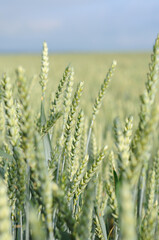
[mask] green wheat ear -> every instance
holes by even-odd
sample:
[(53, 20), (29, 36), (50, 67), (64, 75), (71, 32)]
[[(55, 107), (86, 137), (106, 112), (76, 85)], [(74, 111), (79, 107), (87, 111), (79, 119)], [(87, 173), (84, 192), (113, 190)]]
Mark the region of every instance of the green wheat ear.
[(92, 222), (93, 218), (93, 208), (94, 192), (94, 188), (92, 183), (91, 181), (88, 185), (86, 190), (84, 194), (84, 201), (82, 210), (77, 223), (75, 227), (75, 231), (76, 239), (79, 240), (90, 239), (91, 235)]
[[(68, 101), (69, 96), (71, 97), (71, 95), (70, 93), (72, 90), (71, 86), (73, 78), (73, 69), (68, 66), (65, 70), (62, 78), (59, 83), (57, 90), (55, 93), (55, 97), (54, 97), (53, 101), (51, 101), (48, 120), (47, 120), (45, 125), (43, 126), (41, 126), (41, 133), (43, 134), (47, 134), (55, 124), (58, 119), (62, 116), (63, 106), (61, 106), (62, 98), (64, 90), (64, 88), (67, 82), (67, 85), (65, 93), (65, 102), (64, 100), (65, 106), (66, 104), (68, 109), (69, 107)], [(68, 93), (67, 90), (68, 90), (70, 95), (67, 94)]]
[(106, 89), (107, 89), (112, 77), (115, 70), (115, 68), (117, 64), (118, 63), (114, 60), (111, 67), (108, 72), (105, 79), (104, 80), (103, 84), (101, 86), (100, 90), (96, 99), (95, 98), (95, 102), (93, 108), (93, 117), (94, 119), (99, 110), (102, 102), (102, 100), (105, 94)]
[(87, 170), (87, 166), (89, 157), (87, 154), (82, 160), (80, 163), (79, 168), (75, 174), (71, 185), (67, 195), (68, 199), (68, 203), (70, 201), (74, 194), (84, 174)]
[[(63, 150), (64, 160), (65, 162), (65, 158), (67, 158), (69, 153), (70, 147), (70, 143), (73, 124), (74, 124), (75, 116), (77, 112), (79, 106), (80, 100), (83, 90), (83, 82), (80, 82), (78, 85), (73, 98), (72, 102), (70, 106), (70, 111), (69, 111), (67, 119), (64, 130), (64, 141)], [(65, 163), (69, 165), (69, 162), (67, 162)]]
[(109, 84), (111, 80), (117, 64), (118, 63), (114, 60), (107, 74), (105, 79), (104, 80), (98, 93), (98, 95), (95, 100), (93, 107), (92, 119), (91, 121), (89, 130), (88, 135), (86, 147), (85, 153), (87, 154), (90, 140), (92, 130), (96, 116), (99, 110), (103, 99), (107, 88), (108, 88)]
[[(11, 160), (7, 164), (7, 172), (6, 174), (7, 178), (8, 190), (9, 196), (11, 201), (12, 213), (15, 218), (16, 224), (18, 224), (19, 225), (23, 214), (24, 214), (25, 195), (26, 187), (26, 164), (24, 160), (24, 156), (20, 143), (21, 138), (20, 137), (20, 131), (17, 114), (16, 109), (16, 107), (13, 100), (12, 90), (12, 86), (10, 83), (10, 79), (4, 74), (2, 78), (1, 85), (1, 87), (3, 98), (5, 112), (6, 124), (6, 134), (9, 146), (9, 152), (10, 152), (12, 156)], [(22, 232), (22, 228), (18, 228), (20, 229), (16, 229), (17, 234), (21, 234), (19, 233)]]
[[(55, 113), (59, 112), (59, 107), (60, 109), (61, 110), (62, 110), (61, 101), (62, 95), (64, 91), (64, 88), (66, 84), (66, 82), (69, 86), (67, 86), (68, 93), (69, 91), (70, 93), (69, 85), (71, 87), (72, 82), (73, 78), (73, 70), (69, 65), (67, 68), (66, 66), (65, 72), (64, 70), (63, 76), (59, 83), (57, 90), (55, 93), (55, 95), (54, 99), (51, 103), (50, 114), (49, 118), (51, 118)], [(65, 108), (67, 104), (67, 108), (68, 107), (68, 103), (66, 99), (69, 99), (67, 98), (68, 96), (66, 92), (65, 94)], [(71, 84), (70, 82), (71, 80)]]
[(41, 82), (39, 82), (42, 88), (42, 96), (44, 99), (46, 89), (46, 85), (48, 80), (49, 64), (48, 51), (47, 43), (45, 42), (44, 41), (43, 46), (42, 56), (41, 65), (40, 81)]
[(73, 88), (74, 80), (74, 71), (73, 67), (69, 67), (68, 70), (68, 74), (66, 80), (67, 80), (66, 84), (66, 88), (64, 92), (63, 99), (63, 105), (64, 117), (63, 115), (64, 121), (64, 125), (65, 125), (69, 111), (70, 110), (71, 100)]
[(81, 110), (78, 115), (77, 117), (77, 121), (76, 124), (73, 138), (71, 146), (70, 158), (69, 171), (70, 177), (70, 181), (72, 181), (74, 175), (78, 168), (78, 162), (79, 152), (78, 147), (80, 142), (82, 127), (83, 123), (84, 115), (83, 111)]
[(120, 174), (124, 172), (124, 175), (125, 173), (127, 177), (129, 177), (131, 176), (130, 163), (130, 156), (131, 150), (130, 152), (131, 145), (132, 133), (133, 121), (133, 117), (131, 116), (127, 118), (126, 117), (125, 123), (124, 130), (122, 129), (121, 124), (119, 118), (116, 118), (114, 121), (114, 133), (116, 148), (117, 146), (118, 160), (119, 169)]
[(30, 103), (30, 96), (29, 87), (27, 83), (27, 79), (25, 75), (25, 70), (23, 67), (19, 66), (16, 70), (17, 79), (18, 95), (21, 113), (20, 117), (19, 118), (20, 131), (21, 141), (21, 146), (24, 152), (25, 157), (29, 163), (30, 166), (35, 167), (34, 156), (33, 135), (34, 137), (34, 127), (33, 123), (32, 114)]
[(101, 165), (103, 160), (105, 157), (107, 150), (108, 147), (106, 146), (103, 148), (102, 148), (98, 156), (93, 163), (90, 168), (84, 175), (80, 182), (78, 187), (77, 188), (75, 193), (76, 197), (76, 201), (77, 200), (79, 196), (84, 190), (88, 184), (91, 179), (92, 179), (95, 174), (99, 169), (100, 165)]
[(154, 203), (155, 199), (155, 173), (154, 169), (151, 173), (150, 183), (147, 185), (149, 188), (148, 202), (147, 207), (144, 218), (143, 218), (141, 226), (141, 230), (140, 236), (141, 234), (141, 239), (144, 240), (154, 239), (155, 237), (155, 229), (156, 225), (157, 211), (158, 205)]
[(1, 81), (1, 89), (3, 98), (5, 113), (6, 123), (7, 137), (10, 143), (13, 147), (19, 144), (20, 138), (18, 120), (16, 110), (14, 103), (12, 91), (12, 86), (10, 82), (10, 78), (5, 74), (4, 74)]

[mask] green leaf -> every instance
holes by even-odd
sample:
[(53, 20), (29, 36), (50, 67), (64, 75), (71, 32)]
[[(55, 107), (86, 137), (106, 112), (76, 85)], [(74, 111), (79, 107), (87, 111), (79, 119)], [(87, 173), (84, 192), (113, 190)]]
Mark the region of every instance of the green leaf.
[[(47, 134), (43, 137), (43, 141), (45, 156), (46, 163), (48, 164), (48, 161), (51, 160), (51, 156), (52, 150), (51, 142), (50, 138), (49, 133)], [(46, 121), (44, 106), (43, 101), (41, 101), (41, 125), (44, 125)]]
[(114, 180), (115, 188), (115, 190), (118, 184), (119, 180), (119, 179), (117, 174), (115, 170), (113, 170)]
[(51, 120), (48, 120), (46, 124), (48, 126), (43, 130), (42, 128), (42, 136), (44, 136), (49, 133), (50, 130), (54, 125), (58, 119), (62, 116), (62, 112), (57, 112), (59, 113), (55, 113)]
[(40, 118), (41, 122), (41, 125), (44, 125), (46, 121), (45, 113), (43, 101), (41, 101), (41, 114)]
[(113, 170), (115, 185), (115, 192), (117, 200), (119, 203), (120, 193), (122, 179), (122, 174), (119, 178), (115, 170)]

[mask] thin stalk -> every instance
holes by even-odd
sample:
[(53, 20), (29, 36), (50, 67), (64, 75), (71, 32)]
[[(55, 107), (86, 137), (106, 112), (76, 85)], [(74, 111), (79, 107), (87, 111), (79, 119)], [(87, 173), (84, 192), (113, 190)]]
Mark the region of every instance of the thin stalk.
[(113, 239), (118, 240), (119, 236), (118, 235), (118, 228), (115, 224), (115, 238)]
[(30, 201), (29, 197), (30, 193), (29, 189), (30, 175), (30, 170), (28, 162), (27, 163), (27, 179), (26, 194), (26, 209), (25, 207), (26, 211), (26, 240), (29, 240), (29, 199)]
[(137, 186), (135, 185), (133, 192), (133, 202), (136, 202), (137, 196)]
[(53, 222), (52, 227), (53, 225), (53, 232), (56, 227), (56, 218), (57, 208), (56, 206), (53, 212)]
[(17, 218), (15, 227), (16, 229), (16, 238), (14, 239), (18, 240), (21, 240), (22, 239), (21, 236), (21, 213), (20, 215), (16, 214), (16, 220)]
[(54, 237), (53, 232), (50, 232), (49, 235), (49, 240), (55, 240)]
[(65, 163), (65, 155), (62, 163), (61, 174), (62, 175), (63, 174)]
[[(141, 175), (139, 182), (139, 189), (138, 198), (138, 202), (139, 202), (137, 215), (138, 221), (138, 228), (140, 228), (140, 226), (142, 218), (142, 208), (144, 195), (145, 187), (145, 178), (142, 176)], [(143, 170), (144, 172), (144, 169)], [(140, 187), (141, 186), (143, 187)]]
[(22, 214), (21, 210), (20, 212), (20, 236), (21, 238), (19, 239), (23, 240), (23, 228), (22, 230), (23, 227)]
[[(43, 142), (44, 150), (45, 154), (46, 166), (48, 166), (48, 161), (51, 160), (51, 156), (52, 148), (51, 143), (50, 136), (51, 135), (47, 134), (43, 137)], [(41, 104), (41, 125), (43, 126), (46, 122), (45, 112), (44, 107), (44, 100), (42, 97)]]
[[(58, 185), (59, 178), (59, 174), (60, 170), (61, 158), (62, 152), (60, 149), (60, 156), (59, 154), (57, 169), (56, 182)], [(57, 209), (56, 206), (53, 212), (53, 230), (56, 226), (56, 215)], [(63, 128), (63, 132), (62, 130), (61, 140), (59, 141), (62, 141), (63, 133), (64, 129), (64, 125)]]
[(13, 240), (15, 239), (15, 224), (13, 216), (14, 216), (14, 211), (11, 207), (11, 228), (12, 232)]
[[(57, 185), (58, 183), (59, 173), (60, 169), (61, 159), (62, 153), (62, 149), (61, 147), (59, 156), (58, 161), (57, 171), (56, 180)], [(63, 124), (62, 135), (61, 133), (60, 140), (60, 144), (62, 142), (64, 131), (64, 125), (66, 124)]]
[(91, 121), (91, 122), (88, 134), (86, 147), (85, 156), (88, 152), (88, 148), (90, 140), (91, 135), (94, 122), (94, 116)]
[[(58, 161), (57, 169), (56, 182), (58, 185), (59, 172), (61, 160), (61, 156), (59, 156)], [(60, 153), (60, 155), (61, 155), (61, 154)]]

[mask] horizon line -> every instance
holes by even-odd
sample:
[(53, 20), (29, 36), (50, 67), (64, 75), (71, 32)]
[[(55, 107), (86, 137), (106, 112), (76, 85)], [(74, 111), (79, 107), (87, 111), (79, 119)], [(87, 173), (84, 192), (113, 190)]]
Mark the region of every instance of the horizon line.
[[(49, 51), (49, 55), (51, 54), (55, 54), (59, 55), (64, 54), (113, 54), (120, 53), (118, 54), (135, 53), (149, 53), (153, 50), (149, 50), (145, 49), (146, 50), (140, 49), (133, 50), (129, 49), (131, 50), (112, 50), (96, 51), (98, 50), (91, 51), (87, 50), (89, 51)], [(34, 55), (38, 55), (42, 53), (42, 49), (41, 51), (0, 51), (0, 55), (29, 55), (33, 54)]]

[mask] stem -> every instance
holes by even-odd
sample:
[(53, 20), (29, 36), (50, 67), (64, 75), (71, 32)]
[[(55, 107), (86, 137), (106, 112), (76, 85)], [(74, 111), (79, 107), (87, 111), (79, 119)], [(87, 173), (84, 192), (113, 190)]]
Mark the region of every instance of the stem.
[(61, 157), (61, 153), (60, 156), (58, 160), (57, 172), (56, 179), (56, 183), (58, 184), (59, 171), (60, 167)]
[(29, 199), (30, 201), (29, 197), (30, 193), (29, 189), (30, 175), (30, 170), (29, 165), (27, 160), (27, 179), (26, 194), (26, 209), (25, 207), (26, 211), (26, 240), (29, 240)]
[(12, 207), (11, 210), (11, 226), (12, 232), (13, 240), (15, 239), (15, 223), (13, 215), (14, 217), (14, 211)]
[[(62, 152), (62, 148), (60, 149), (59, 147), (60, 155), (59, 153), (58, 164), (57, 169), (56, 182), (58, 184), (59, 173), (60, 169), (61, 160)], [(59, 145), (61, 146), (62, 145), (64, 130), (64, 125), (63, 123), (62, 135), (61, 133)]]
[(65, 163), (65, 155), (62, 163), (61, 176), (63, 174)]
[[(138, 207), (137, 212), (138, 226), (138, 230), (139, 230), (142, 218), (142, 207), (144, 195), (145, 185), (145, 178), (141, 175), (139, 182), (138, 198)], [(143, 170), (144, 172), (144, 169)]]
[(54, 237), (53, 232), (49, 232), (49, 240), (54, 240)]
[(21, 211), (20, 214), (16, 213), (16, 223), (15, 227), (16, 229), (16, 238), (14, 239), (19, 240), (23, 239), (21, 237)]
[[(58, 185), (59, 175), (60, 169), (61, 159), (62, 153), (62, 149), (60, 149), (61, 147), (59, 147), (60, 155), (59, 153), (59, 155), (57, 169), (56, 182)], [(62, 135), (61, 138), (62, 140)], [(61, 139), (60, 141), (62, 141)], [(61, 146), (61, 142), (60, 145)]]
[(56, 206), (53, 212), (53, 232), (56, 225), (56, 216), (57, 208)]
[(93, 117), (91, 122), (88, 134), (87, 142), (86, 147), (85, 156), (88, 152), (88, 148), (90, 140), (91, 135), (94, 122), (94, 117)]
[(140, 194), (141, 192), (140, 199), (139, 212), (139, 216), (141, 219), (142, 211), (142, 206), (144, 194), (145, 186), (145, 181), (146, 180), (142, 179), (142, 186), (141, 190)]
[(118, 230), (116, 225), (115, 228), (115, 240), (118, 240)]
[(20, 234), (21, 240), (23, 240), (23, 231), (22, 226), (23, 228), (22, 216), (22, 212), (20, 210)]

